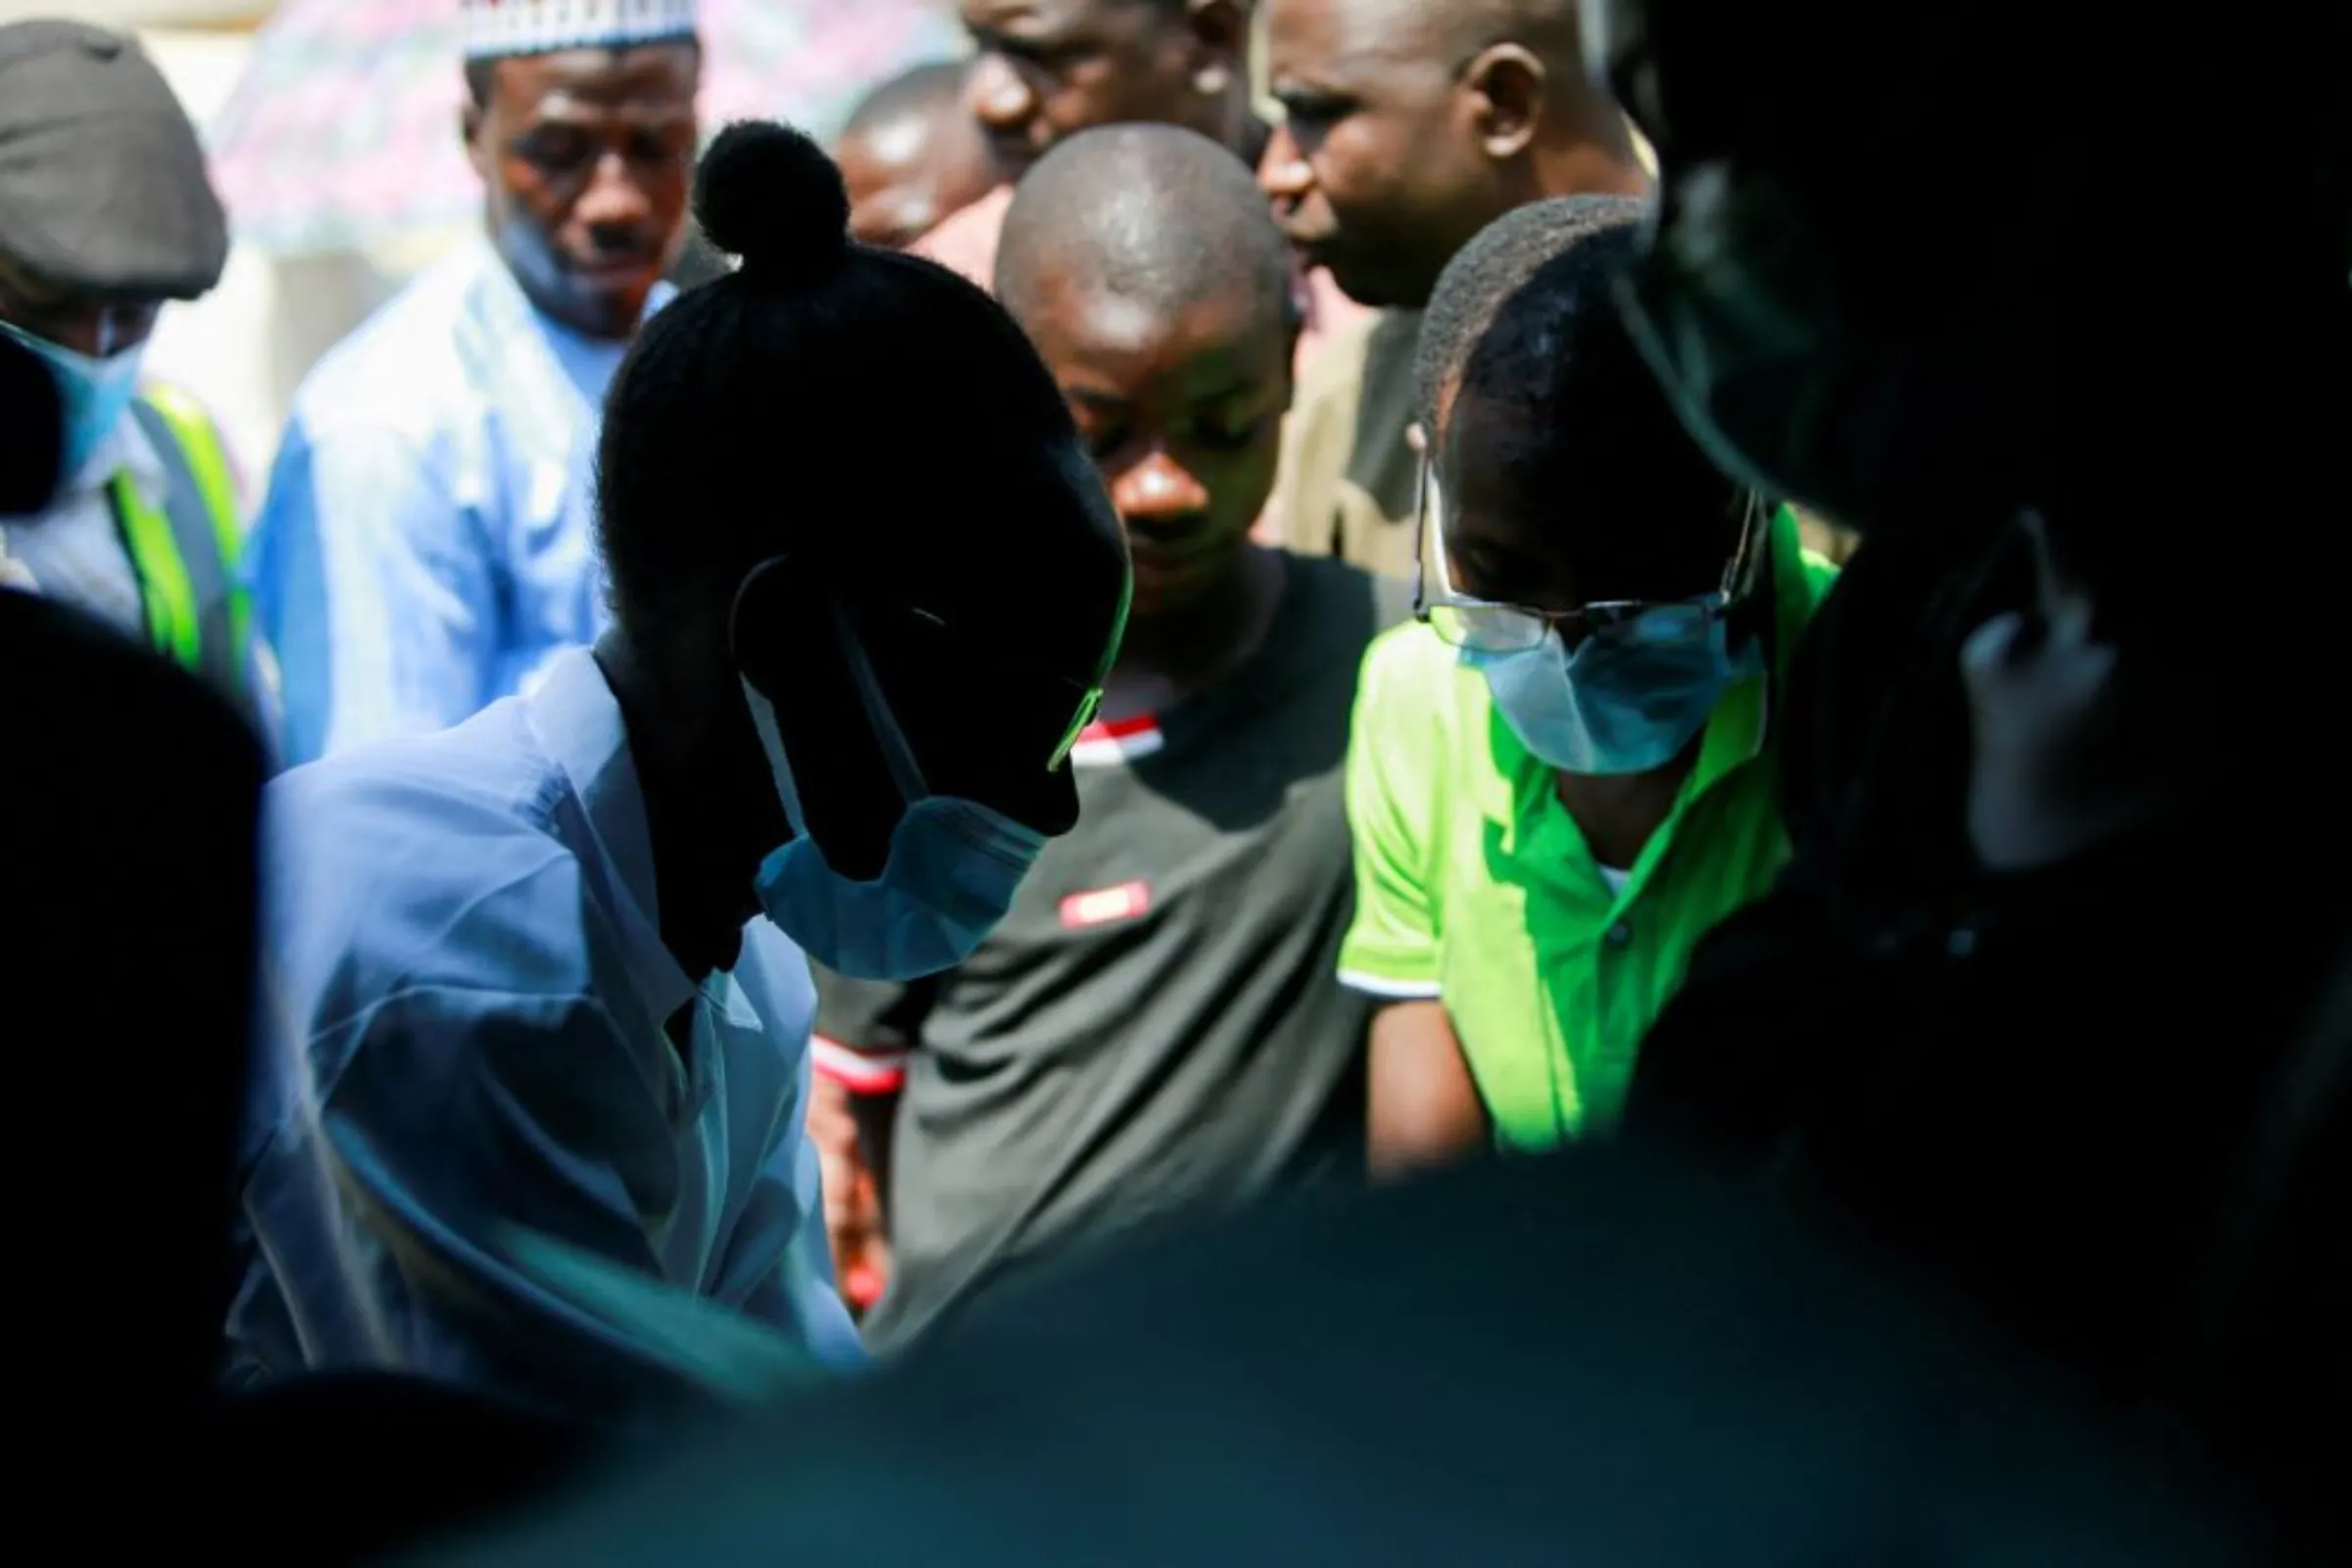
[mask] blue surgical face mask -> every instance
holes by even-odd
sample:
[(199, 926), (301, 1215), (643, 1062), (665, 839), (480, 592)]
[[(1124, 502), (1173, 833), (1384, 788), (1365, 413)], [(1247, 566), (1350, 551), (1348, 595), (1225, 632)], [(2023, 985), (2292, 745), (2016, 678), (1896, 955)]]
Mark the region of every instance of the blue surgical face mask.
[(1666, 642), (1642, 640), (1639, 622), (1610, 637), (1588, 636), (1569, 652), (1554, 630), (1536, 648), (1501, 655), (1463, 649), (1463, 661), (1483, 673), (1495, 706), (1529, 752), (1555, 769), (1579, 775), (1623, 775), (1646, 772), (1671, 762), (1697, 736), (1729, 687), (1761, 671), (1761, 651), (1755, 639), (1746, 639), (1738, 654), (1730, 650), (1727, 622), (1716, 615), (1702, 635)]
[(772, 705), (747, 678), (743, 686), (794, 839), (767, 858), (758, 875), (757, 894), (765, 913), (813, 958), (841, 975), (900, 982), (950, 969), (964, 961), (1004, 917), (1025, 875), (1045, 847), (1045, 836), (979, 803), (931, 793), (853, 628), (842, 626), (840, 641), (905, 807), (881, 873), (871, 881), (856, 881), (833, 870), (809, 833)]
[(143, 343), (104, 359), (82, 355), (0, 321), (0, 329), (47, 365), (59, 388), (64, 413), (65, 475), (71, 483), (126, 413), (135, 395), (144, 352)]
[[(1669, 604), (1586, 635), (1571, 652), (1555, 624), (1543, 626), (1532, 646), (1499, 649), (1460, 646), (1460, 662), (1482, 672), (1497, 710), (1530, 753), (1556, 770), (1590, 777), (1647, 773), (1670, 762), (1696, 737), (1731, 685), (1762, 673), (1761, 644), (1750, 636), (1734, 653), (1726, 614), (1755, 564), (1749, 548), (1758, 528), (1762, 504), (1752, 498), (1743, 543), (1726, 569), (1724, 590), (1707, 601)], [(1433, 564), (1446, 603), (1469, 604), (1450, 578), (1442, 529)], [(1491, 606), (1502, 617), (1535, 630), (1533, 619), (1507, 606)], [(1444, 516), (1434, 476), (1426, 475), (1432, 509)]]

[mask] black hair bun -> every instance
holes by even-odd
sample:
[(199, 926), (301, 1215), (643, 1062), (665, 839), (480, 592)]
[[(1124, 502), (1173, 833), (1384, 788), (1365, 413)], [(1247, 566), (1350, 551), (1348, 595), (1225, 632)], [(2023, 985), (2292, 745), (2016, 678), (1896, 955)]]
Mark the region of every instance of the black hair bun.
[(704, 156), (697, 174), (693, 211), (706, 236), (717, 249), (742, 258), (744, 275), (760, 281), (795, 285), (814, 281), (832, 271), (848, 256), (850, 203), (840, 170), (818, 144), (798, 129), (771, 122), (742, 122), (726, 127)]

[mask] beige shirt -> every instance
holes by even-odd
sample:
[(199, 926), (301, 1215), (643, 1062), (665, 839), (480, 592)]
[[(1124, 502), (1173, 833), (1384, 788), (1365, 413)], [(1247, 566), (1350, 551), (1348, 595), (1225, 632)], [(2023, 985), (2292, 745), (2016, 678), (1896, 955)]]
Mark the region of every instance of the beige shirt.
[(1418, 464), (1405, 436), (1414, 416), (1414, 364), (1422, 316), (1418, 311), (1384, 311), (1333, 337), (1301, 381), (1290, 421), (1281, 475), (1271, 512), (1282, 520), (1283, 543), (1298, 554), (1339, 557), (1367, 569), (1399, 578), (1411, 575)]
[(1791, 509), (1796, 511), (1804, 547), (1828, 561), (1841, 564), (1850, 558), (1859, 541), (1854, 533), (1798, 509)]

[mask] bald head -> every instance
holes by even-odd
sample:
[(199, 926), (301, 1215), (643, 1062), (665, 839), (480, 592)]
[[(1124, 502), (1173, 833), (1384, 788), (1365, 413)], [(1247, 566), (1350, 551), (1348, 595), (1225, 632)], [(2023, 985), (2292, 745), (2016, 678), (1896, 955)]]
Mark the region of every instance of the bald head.
[(1219, 142), (1165, 124), (1127, 123), (1080, 133), (1054, 146), (1018, 184), (1002, 232), (996, 274), (998, 296), (1029, 335), (1060, 388), (1129, 535), (1135, 575), (1133, 647), (1152, 643), (1145, 628), (1233, 625), (1209, 611), (1246, 591), (1249, 533), (1273, 490), (1296, 336), (1289, 253), (1248, 168)]
[(958, 61), (917, 65), (870, 89), (852, 110), (843, 131), (844, 139), (870, 135), (885, 126), (908, 119), (926, 120), (956, 110), (961, 103), (965, 67)]
[(893, 249), (912, 243), (948, 217), (984, 196), (1000, 178), (986, 136), (963, 101), (965, 67), (959, 63), (939, 63), (913, 68), (872, 89), (853, 111), (834, 150), (852, 200), (851, 232), (863, 243)]
[(1223, 146), (1192, 131), (1166, 125), (1127, 124), (1086, 131), (1057, 145), (1021, 180), (1005, 220), (998, 257), (997, 293), (1010, 311), (1023, 319), (1063, 290), (1113, 293), (1134, 309), (1166, 318), (1206, 297), (1238, 297), (1271, 323), (1280, 323), (1291, 302), (1289, 254), (1250, 171)]

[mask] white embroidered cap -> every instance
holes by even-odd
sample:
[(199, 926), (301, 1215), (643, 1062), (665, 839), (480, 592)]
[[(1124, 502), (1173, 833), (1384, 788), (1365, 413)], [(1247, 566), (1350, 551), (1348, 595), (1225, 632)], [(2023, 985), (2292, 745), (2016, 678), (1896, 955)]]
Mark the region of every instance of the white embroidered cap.
[(553, 52), (576, 48), (615, 48), (694, 36), (697, 29), (697, 0), (464, 0), (464, 52), (468, 60)]

